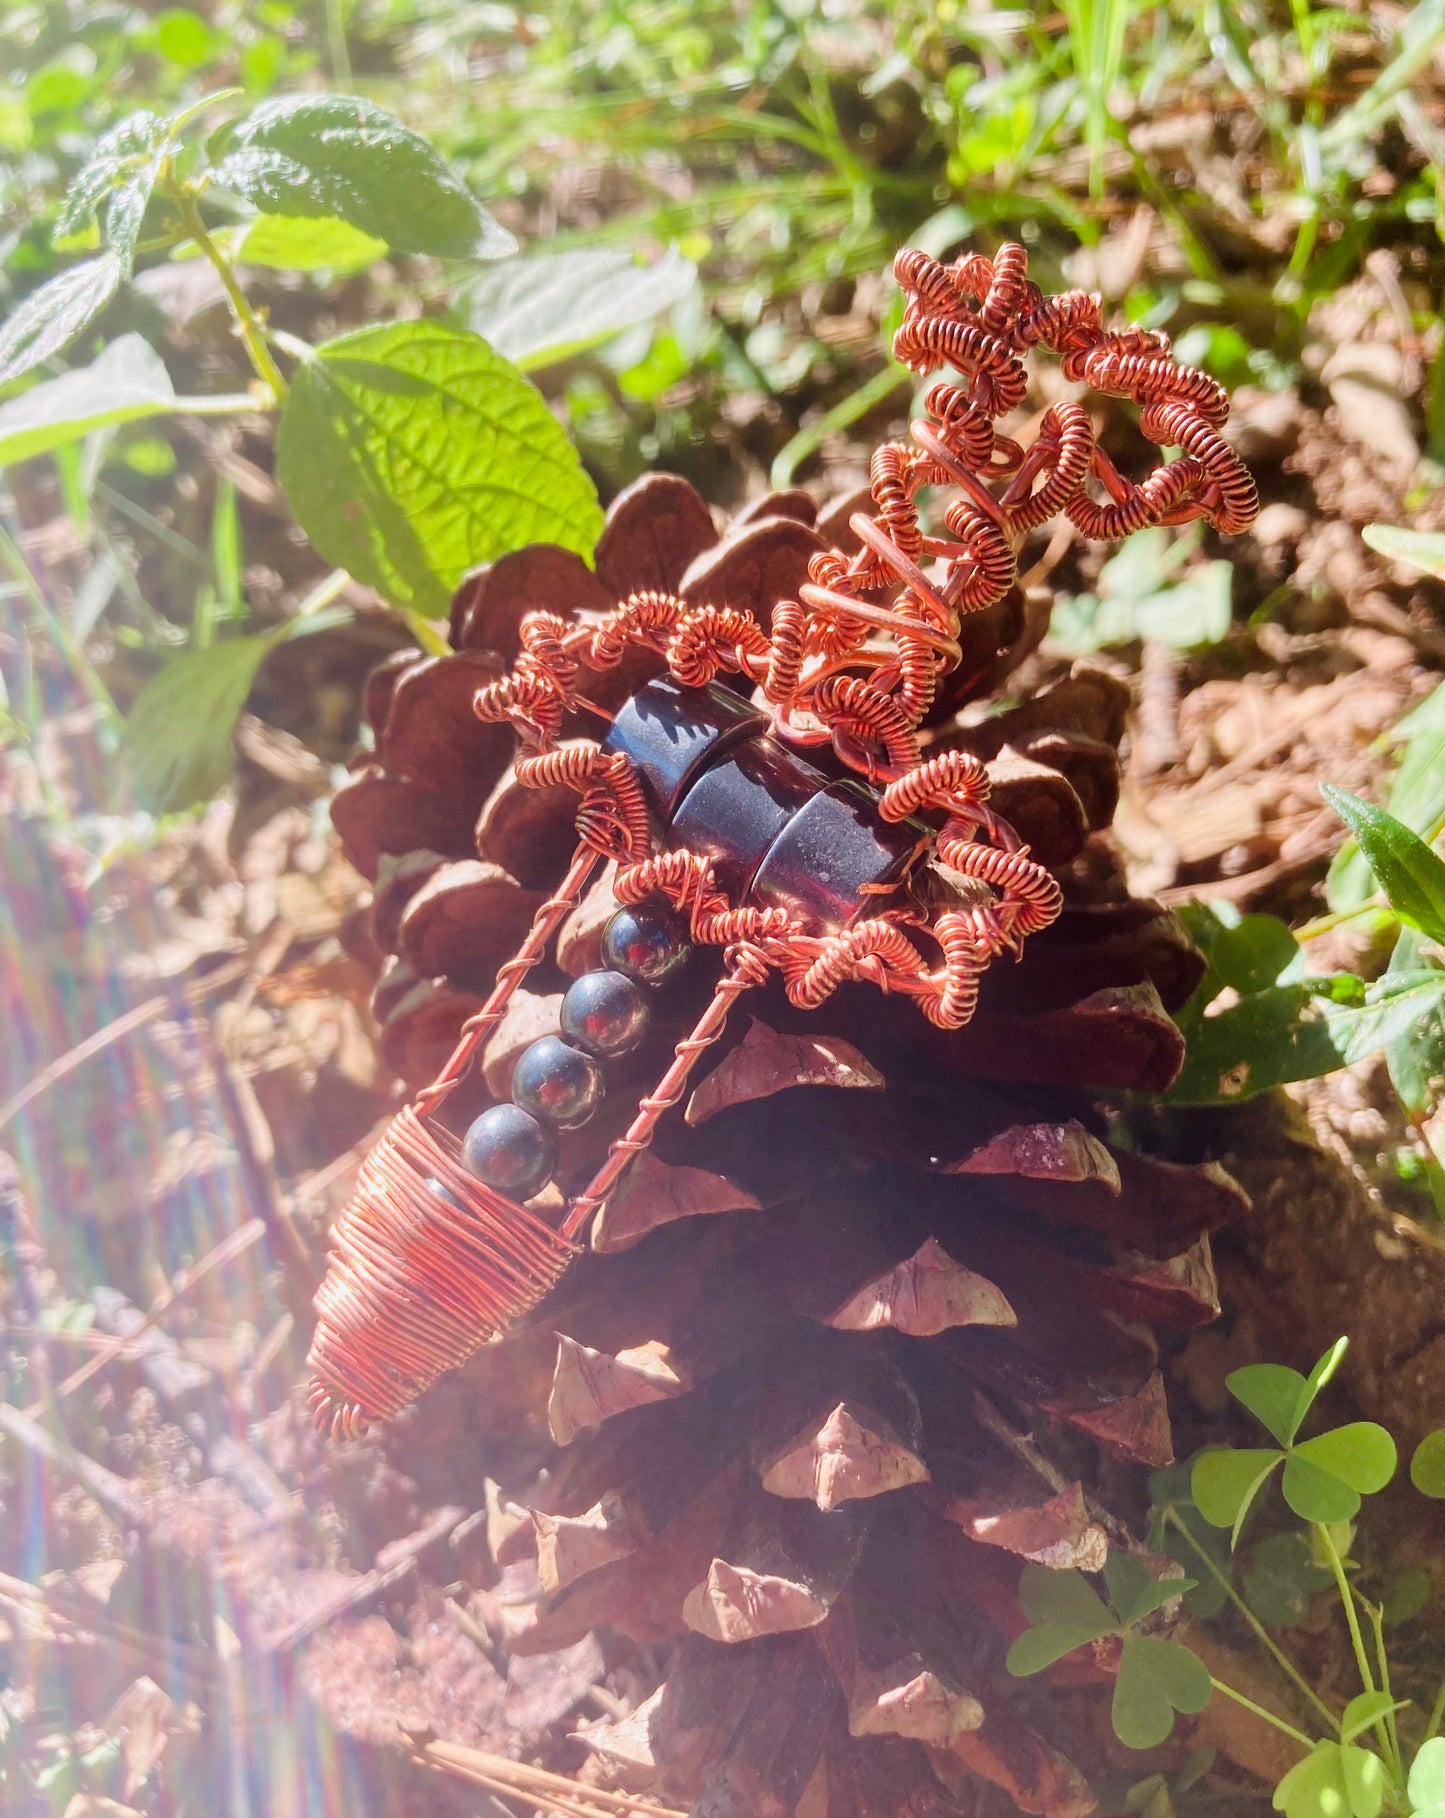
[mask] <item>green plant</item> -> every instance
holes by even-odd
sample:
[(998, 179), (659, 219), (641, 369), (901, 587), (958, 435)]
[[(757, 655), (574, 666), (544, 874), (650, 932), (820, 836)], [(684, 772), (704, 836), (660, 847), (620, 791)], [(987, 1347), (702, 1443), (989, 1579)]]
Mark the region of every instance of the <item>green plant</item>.
[[(1276, 1442), (1272, 1447), (1212, 1449), (1150, 1480), (1154, 1501), (1153, 1544), (1202, 1575), (1157, 1579), (1136, 1561), (1111, 1557), (1105, 1569), (1111, 1604), (1107, 1608), (1080, 1572), (1027, 1567), (1020, 1585), (1020, 1604), (1031, 1625), (1009, 1650), (1008, 1668), (1017, 1675), (1039, 1672), (1082, 1646), (1117, 1641), (1103, 1657), (1117, 1670), (1112, 1726), (1121, 1741), (1134, 1748), (1150, 1748), (1169, 1736), (1176, 1712), (1202, 1711), (1212, 1690), (1244, 1706), (1305, 1751), (1274, 1788), (1273, 1804), (1289, 1818), (1376, 1818), (1381, 1814), (1436, 1814), (1445, 1798), (1445, 1684), (1427, 1713), (1394, 1691), (1384, 1636), (1387, 1610), (1364, 1595), (1351, 1549), (1362, 1501), (1383, 1489), (1396, 1473), (1396, 1447), (1387, 1431), (1373, 1422), (1353, 1422), (1302, 1441), (1297, 1436), (1316, 1399), (1334, 1375), (1348, 1346), (1341, 1338), (1306, 1376), (1278, 1364), (1249, 1365), (1230, 1374), (1227, 1387)], [(1138, 1632), (1138, 1626), (1180, 1595), (1195, 1619), (1213, 1620), (1231, 1605), (1311, 1715), (1313, 1735), (1209, 1672), (1189, 1647), (1188, 1629), (1178, 1638)], [(1320, 1695), (1268, 1630), (1297, 1624), (1311, 1600), (1333, 1584), (1361, 1689), (1339, 1708)], [(1233, 1560), (1246, 1520), (1277, 1472), (1284, 1503), (1307, 1527), (1272, 1536), (1257, 1547), (1241, 1591), (1233, 1579)], [(1444, 1430), (1427, 1435), (1414, 1454), (1410, 1477), (1422, 1494), (1445, 1498)], [(1225, 1551), (1210, 1533), (1229, 1530)], [(1194, 1592), (1210, 1593), (1189, 1606)]]
[[(1438, 688), (1387, 735), (1404, 749), (1386, 811), (1328, 783), (1321, 792), (1351, 833), (1328, 873), (1330, 914), (1294, 934), (1274, 916), (1242, 916), (1226, 904), (1188, 905), (1182, 913), (1209, 961), (1205, 977), (1177, 1018), (1188, 1042), (1186, 1064), (1168, 1097), (1175, 1103), (1210, 1104), (1243, 1098), (1284, 1082), (1312, 1078), (1382, 1053), (1398, 1100), (1423, 1141), (1422, 1171), (1438, 1215), (1445, 1218), (1445, 1117), (1440, 1116), (1445, 1082), (1445, 864), (1430, 844), (1445, 828), (1445, 688)], [(1303, 942), (1349, 922), (1393, 943), (1388, 964), (1371, 984), (1350, 973), (1309, 974)]]
[[(566, 435), (523, 370), (556, 361), (672, 306), (693, 284), (693, 267), (675, 254), (650, 270), (617, 253), (512, 261), (501, 277), (459, 292), (472, 321), (493, 327), (522, 360), (518, 365), (468, 324), (427, 319), (376, 323), (313, 345), (275, 328), (247, 292), (246, 268), (353, 270), (386, 254), (425, 255), (462, 274), (517, 247), (433, 147), (375, 104), (356, 97), (304, 95), (265, 101), (200, 140), (199, 118), (233, 90), (166, 118), (135, 112), (102, 137), (72, 185), (54, 227), (57, 244), (91, 254), (36, 286), (0, 327), (0, 385), (16, 393), (0, 406), (0, 467), (52, 454), (75, 482), (74, 452), (155, 417), (269, 415), (276, 424), (277, 473), (298, 524), (333, 570), (284, 624), (249, 636), (216, 638), (217, 620), (243, 617), (240, 535), (233, 492), (218, 494), (206, 584), (199, 588), (188, 648), (168, 663), (136, 699), (123, 733), (132, 781), (144, 806), (172, 810), (206, 798), (226, 778), (230, 733), (261, 661), (284, 638), (334, 621), (324, 613), (350, 576), (372, 587), (407, 617), (425, 645), (466, 568), (532, 542), (552, 542), (589, 558), (602, 521), (595, 489)], [(182, 396), (150, 342), (133, 331), (108, 341), (89, 365), (45, 377), (70, 344), (90, 337), (141, 259), (206, 259), (222, 285), (252, 377), (246, 389)], [(67, 638), (67, 654), (79, 670), (81, 639)], [(110, 704), (102, 683), (87, 670), (92, 694)], [(83, 488), (71, 487), (75, 512), (87, 511)]]
[(1141, 639), (1183, 649), (1221, 641), (1228, 632), (1231, 616), (1232, 565), (1224, 560), (1206, 562), (1178, 573), (1199, 540), (1197, 536), (1174, 536), (1163, 527), (1140, 531), (1100, 568), (1096, 592), (1058, 598), (1050, 620), (1049, 640), (1069, 654), (1082, 654)]

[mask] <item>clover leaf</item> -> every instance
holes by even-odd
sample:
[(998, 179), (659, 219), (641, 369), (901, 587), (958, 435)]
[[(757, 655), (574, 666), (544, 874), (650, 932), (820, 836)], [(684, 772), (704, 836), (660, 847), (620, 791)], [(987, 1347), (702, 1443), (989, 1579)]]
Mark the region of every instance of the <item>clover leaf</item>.
[(1079, 1571), (1056, 1571), (1031, 1563), (1024, 1568), (1019, 1591), (1020, 1605), (1032, 1626), (1011, 1645), (1006, 1662), (1009, 1671), (1020, 1678), (1043, 1670), (1079, 1647), (1107, 1636), (1119, 1636), (1121, 1643), (1112, 1709), (1114, 1734), (1128, 1747), (1146, 1751), (1167, 1739), (1177, 1712), (1193, 1714), (1203, 1709), (1212, 1694), (1209, 1672), (1191, 1650), (1165, 1638), (1138, 1633), (1135, 1626), (1164, 1604), (1196, 1587), (1189, 1578), (1158, 1579), (1138, 1560), (1112, 1553), (1104, 1569), (1110, 1597), (1107, 1606)]
[(1438, 1429), (1426, 1435), (1414, 1452), (1410, 1467), (1411, 1482), (1423, 1495), (1436, 1499), (1445, 1499), (1445, 1429)]
[(1236, 1544), (1250, 1508), (1276, 1469), (1283, 1465), (1281, 1489), (1288, 1506), (1305, 1520), (1326, 1524), (1349, 1522), (1358, 1511), (1362, 1496), (1382, 1489), (1394, 1474), (1397, 1461), (1395, 1443), (1383, 1428), (1372, 1422), (1353, 1422), (1297, 1444), (1294, 1439), (1315, 1398), (1335, 1372), (1348, 1344), (1342, 1338), (1320, 1359), (1308, 1377), (1279, 1365), (1255, 1365), (1236, 1370), (1226, 1379), (1229, 1389), (1260, 1421), (1279, 1443), (1278, 1448), (1224, 1448), (1203, 1453), (1195, 1462), (1191, 1479), (1193, 1499), (1206, 1519), (1217, 1527), (1231, 1527), (1231, 1545)]
[(1411, 1811), (1415, 1818), (1445, 1818), (1445, 1737), (1436, 1736), (1423, 1743), (1415, 1756), (1408, 1779), (1407, 1788)]
[(1382, 1807), (1386, 1788), (1385, 1768), (1379, 1757), (1352, 1744), (1321, 1742), (1286, 1774), (1274, 1790), (1273, 1807), (1287, 1818), (1356, 1818), (1376, 1818)]

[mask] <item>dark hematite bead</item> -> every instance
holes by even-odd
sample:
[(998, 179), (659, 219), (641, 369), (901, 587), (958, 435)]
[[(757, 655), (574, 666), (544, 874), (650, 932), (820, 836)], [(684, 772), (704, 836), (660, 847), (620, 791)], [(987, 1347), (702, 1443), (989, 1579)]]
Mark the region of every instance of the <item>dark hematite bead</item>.
[(755, 873), (772, 846), (804, 804), (827, 785), (826, 777), (771, 738), (761, 737), (739, 743), (697, 776), (678, 805), (669, 828), (669, 841), (709, 859), (718, 888), (734, 903), (745, 903)]
[(564, 996), (561, 1008), (561, 1030), (565, 1039), (589, 1053), (603, 1058), (625, 1054), (636, 1046), (644, 1036), (649, 1018), (649, 1006), (637, 983), (619, 971), (591, 971), (575, 980)]
[(517, 1200), (525, 1200), (538, 1193), (550, 1178), (556, 1162), (556, 1144), (552, 1132), (530, 1113), (514, 1104), (498, 1104), (481, 1113), (468, 1128), (463, 1142), (462, 1159), (467, 1170), (496, 1191)]
[(531, 1115), (562, 1129), (572, 1129), (588, 1121), (601, 1105), (605, 1090), (601, 1068), (590, 1055), (551, 1034), (531, 1043), (516, 1063), (511, 1086), (513, 1102)]
[(857, 919), (878, 913), (886, 904), (887, 893), (899, 883), (930, 834), (926, 825), (911, 817), (895, 824), (882, 820), (876, 795), (851, 778), (834, 782), (807, 801), (774, 841), (752, 879), (752, 901), (763, 907), (783, 907), (814, 927), (829, 931), (845, 928)]
[(676, 921), (664, 912), (645, 905), (622, 908), (607, 922), (602, 941), (602, 956), (606, 966), (644, 984), (659, 986), (683, 964), (689, 951), (687, 943)]
[(664, 675), (645, 684), (620, 707), (601, 747), (605, 754), (624, 753), (632, 760), (652, 808), (666, 826), (687, 788), (704, 766), (715, 762), (736, 741), (762, 732), (767, 720), (738, 695), (716, 683), (703, 688), (685, 688)]

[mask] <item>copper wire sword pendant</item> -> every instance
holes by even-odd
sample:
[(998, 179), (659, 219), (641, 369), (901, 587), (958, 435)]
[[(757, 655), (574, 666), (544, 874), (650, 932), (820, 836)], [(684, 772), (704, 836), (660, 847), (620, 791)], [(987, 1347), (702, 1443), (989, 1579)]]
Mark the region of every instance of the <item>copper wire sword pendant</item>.
[[(768, 632), (747, 612), (640, 592), (588, 624), (537, 611), (521, 622), (523, 653), (509, 674), (476, 694), (477, 716), (517, 728), (519, 782), (578, 792), (576, 855), (438, 1078), (398, 1115), (363, 1165), (355, 1198), (336, 1223), (328, 1273), (317, 1295), (310, 1403), (322, 1429), (349, 1438), (396, 1411), (544, 1298), (574, 1259), (583, 1227), (680, 1097), (699, 1055), (720, 1036), (734, 999), (775, 972), (794, 1005), (816, 1009), (846, 980), (909, 996), (933, 1024), (956, 1029), (971, 1018), (983, 969), (1058, 916), (1060, 887), (989, 807), (985, 766), (962, 750), (924, 759), (917, 729), (959, 657), (960, 619), (996, 603), (1014, 582), (1023, 535), (1061, 512), (1091, 539), (1202, 518), (1225, 533), (1247, 528), (1259, 504), (1253, 481), (1220, 434), (1229, 400), (1214, 379), (1174, 363), (1164, 335), (1102, 327), (1098, 299), (1076, 291), (1048, 299), (1027, 279), (1024, 249), (1006, 244), (992, 260), (971, 253), (947, 266), (908, 250), (894, 264), (908, 303), (893, 351), (912, 371), (953, 370), (929, 390), (911, 442), (881, 446), (870, 464), (874, 512), (852, 517), (860, 552), (817, 554), (797, 599), (777, 602)], [(582, 1124), (600, 1101), (605, 1064), (643, 1038), (651, 993), (690, 944), (721, 947), (724, 964), (710, 1003), (622, 1137), (555, 1224), (527, 1208), (555, 1167), (555, 1131)], [(490, 1107), (460, 1136), (439, 1115), (599, 866), (612, 858), (621, 910), (605, 933), (605, 969), (577, 980), (564, 998), (561, 1035), (541, 1038), (518, 1061), (510, 1103)], [(994, 427), (1026, 398), (1025, 355), (1039, 345), (1058, 355), (1066, 378), (1136, 404), (1144, 436), (1181, 452), (1136, 484), (1117, 472), (1081, 402), (1048, 406), (1027, 449)], [(659, 672), (623, 705), (602, 743), (559, 742), (568, 716), (586, 709), (587, 673), (611, 669), (636, 645), (656, 654)], [(923, 530), (916, 501), (924, 486), (953, 490), (938, 536)], [(800, 753), (825, 745), (853, 776), (831, 781)], [(955, 874), (949, 890), (909, 887), (923, 862)]]

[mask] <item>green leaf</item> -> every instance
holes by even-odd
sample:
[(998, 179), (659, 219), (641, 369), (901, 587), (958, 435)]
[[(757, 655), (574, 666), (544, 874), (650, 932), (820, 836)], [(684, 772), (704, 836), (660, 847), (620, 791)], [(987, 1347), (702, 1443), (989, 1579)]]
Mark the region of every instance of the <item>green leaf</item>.
[(226, 133), (227, 154), (215, 170), (215, 182), (240, 194), (264, 213), (294, 217), (334, 217), (382, 239), (397, 251), (463, 259), (503, 257), (517, 249), (515, 239), (495, 221), (441, 156), (424, 140), (383, 109), (363, 98), (343, 95), (299, 95), (264, 102)]
[(1410, 1466), (1410, 1479), (1415, 1488), (1428, 1497), (1445, 1500), (1445, 1429), (1437, 1429), (1424, 1437), (1414, 1452)]
[[(78, 174), (67, 193), (51, 237), (60, 247), (85, 235), (104, 199), (128, 183), (143, 160), (154, 178), (153, 154), (166, 139), (166, 123), (153, 113), (144, 110), (130, 115), (98, 140), (93, 158)], [(128, 245), (122, 244), (123, 256), (129, 260), (134, 244), (133, 237)]]
[(128, 171), (111, 195), (105, 214), (106, 236), (110, 246), (123, 261), (128, 276), (131, 270), (146, 210), (151, 198), (159, 171), (159, 159), (151, 158)]
[(1331, 1430), (1296, 1446), (1293, 1455), (1321, 1468), (1362, 1494), (1375, 1494), (1391, 1480), (1397, 1465), (1397, 1451), (1393, 1438), (1382, 1426), (1371, 1422), (1354, 1422)]
[(1320, 791), (1355, 836), (1391, 906), (1402, 921), (1436, 941), (1445, 942), (1445, 863), (1410, 829), (1383, 810), (1334, 785), (1323, 784)]
[(1373, 1754), (1354, 1746), (1322, 1741), (1284, 1776), (1275, 1789), (1273, 1806), (1290, 1818), (1376, 1818), (1384, 1797), (1385, 1783), (1383, 1764)]
[(36, 385), (0, 407), (0, 467), (29, 458), (107, 426), (152, 416), (173, 409), (177, 400), (168, 374), (158, 355), (139, 334), (127, 334), (106, 347), (93, 364)]
[(1271, 1536), (1254, 1548), (1251, 1569), (1244, 1577), (1242, 1589), (1246, 1601), (1259, 1619), (1270, 1626), (1287, 1627), (1299, 1625), (1307, 1616), (1312, 1598), (1332, 1582), (1332, 1573), (1314, 1562), (1304, 1538), (1298, 1532)]
[(1209, 1675), (1202, 1662), (1184, 1646), (1163, 1639), (1131, 1633), (1124, 1638), (1112, 1706), (1112, 1722), (1115, 1734), (1128, 1748), (1150, 1750), (1166, 1740), (1172, 1730), (1175, 1710), (1189, 1714), (1203, 1710), (1212, 1696)]
[(14, 380), (63, 350), (102, 310), (118, 289), (124, 275), (124, 262), (112, 251), (67, 269), (28, 295), (0, 330), (0, 386)]
[(270, 635), (240, 637), (174, 657), (143, 690), (126, 720), (121, 751), (138, 805), (156, 813), (182, 809), (213, 797), (230, 780), (233, 764), (233, 732), (262, 661), (291, 628)]
[[(1445, 816), (1445, 685), (1437, 684), (1433, 692), (1385, 733), (1381, 742), (1403, 746), (1399, 765), (1386, 806), (1394, 817), (1423, 837), (1429, 838)], [(1375, 880), (1354, 838), (1347, 839), (1332, 861), (1326, 882), (1327, 900), (1332, 911), (1350, 910), (1362, 905), (1376, 892)]]
[(520, 369), (526, 372), (571, 357), (669, 309), (697, 287), (696, 267), (672, 248), (649, 267), (615, 249), (580, 249), (499, 263), (462, 284), (452, 305), (459, 317)]
[(1047, 1624), (1075, 1628), (1091, 1628), (1095, 1637), (1110, 1633), (1115, 1626), (1114, 1617), (1081, 1573), (1075, 1569), (1056, 1570), (1030, 1562), (1023, 1567), (1018, 1592), (1020, 1607), (1032, 1626)]
[(325, 217), (308, 218), (261, 214), (245, 225), (232, 247), (232, 256), (243, 263), (281, 269), (302, 270), (326, 269), (337, 272), (357, 271), (375, 262), (387, 252), (386, 242), (344, 221)]
[(1281, 1445), (1288, 1446), (1293, 1440), (1310, 1400), (1309, 1385), (1302, 1374), (1283, 1365), (1256, 1364), (1235, 1369), (1226, 1379), (1226, 1387), (1266, 1428)]
[(1005, 1665), (1010, 1674), (1017, 1677), (1031, 1676), (1045, 1669), (1068, 1654), (1098, 1638), (1098, 1633), (1091, 1628), (1047, 1624), (1027, 1630), (1012, 1643), (1006, 1655)]
[(531, 383), (475, 335), (423, 319), (360, 330), (324, 344), (300, 369), (288, 397), (278, 437), (278, 472), (298, 522), (325, 558), (375, 588), (396, 605), (442, 617), (462, 574), (470, 567), (531, 543), (552, 542), (589, 558), (603, 523), (594, 488), (564, 433)]
[(1361, 1499), (1358, 1492), (1311, 1461), (1296, 1455), (1287, 1459), (1281, 1485), (1287, 1505), (1304, 1520), (1326, 1524), (1351, 1521), (1358, 1512)]
[(1202, 1453), (1194, 1462), (1191, 1479), (1193, 1498), (1203, 1517), (1215, 1527), (1232, 1527), (1232, 1543), (1236, 1543), (1249, 1508), (1285, 1454), (1273, 1449), (1226, 1449)]
[(1209, 958), (1221, 984), (1232, 988), (1244, 996), (1269, 988), (1295, 960), (1299, 952), (1299, 943), (1287, 925), (1277, 917), (1261, 914), (1244, 915), (1233, 928), (1221, 929), (1213, 944)]
[(1110, 1552), (1104, 1569), (1115, 1614), (1124, 1626), (1136, 1624), (1168, 1602), (1194, 1588), (1197, 1581), (1191, 1578), (1158, 1578), (1139, 1561), (1119, 1552)]
[(1395, 1701), (1387, 1691), (1374, 1690), (1359, 1694), (1350, 1700), (1341, 1718), (1341, 1741), (1346, 1744), (1353, 1742), (1362, 1733), (1393, 1712), (1405, 1708), (1405, 1701)]
[(1308, 1397), (1303, 1411), (1307, 1411), (1319, 1394), (1335, 1376), (1349, 1349), (1349, 1338), (1341, 1335), (1320, 1357), (1310, 1371), (1307, 1381)]
[(1445, 534), (1437, 532), (1424, 532), (1373, 523), (1365, 526), (1361, 534), (1366, 544), (1388, 559), (1407, 563), (1439, 579), (1445, 579)]
[(1433, 1806), (1445, 1806), (1445, 1737), (1434, 1737), (1422, 1744), (1415, 1757), (1410, 1770), (1407, 1788), (1409, 1799), (1414, 1812), (1422, 1812)]

